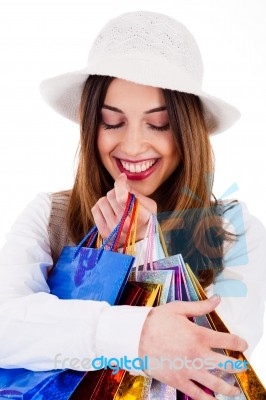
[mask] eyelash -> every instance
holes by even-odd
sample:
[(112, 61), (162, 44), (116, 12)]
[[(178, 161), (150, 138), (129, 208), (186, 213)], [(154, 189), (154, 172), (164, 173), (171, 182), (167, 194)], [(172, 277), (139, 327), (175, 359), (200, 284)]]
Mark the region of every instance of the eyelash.
[(119, 124), (115, 125), (111, 125), (107, 124), (103, 121), (102, 122), (103, 127), (105, 130), (112, 129), (117, 129), (123, 126), (124, 123), (122, 122)]
[[(158, 131), (160, 132), (169, 130), (170, 126), (169, 122), (168, 124), (167, 124), (163, 126), (157, 127), (158, 126), (149, 125), (149, 128), (154, 131)], [(103, 128), (106, 130), (115, 129), (113, 130), (118, 129), (124, 125), (124, 123), (123, 122), (119, 124), (115, 125), (110, 125), (102, 121)]]
[(163, 126), (158, 127), (151, 125), (149, 125), (150, 129), (155, 131), (159, 131), (160, 132), (169, 130), (170, 126), (169, 122), (168, 124), (167, 124)]

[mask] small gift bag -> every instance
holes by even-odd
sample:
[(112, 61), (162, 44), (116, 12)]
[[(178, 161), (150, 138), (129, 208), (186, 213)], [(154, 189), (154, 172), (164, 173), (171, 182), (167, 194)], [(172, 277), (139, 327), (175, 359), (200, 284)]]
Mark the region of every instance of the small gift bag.
[[(128, 278), (134, 260), (133, 256), (116, 252), (117, 247), (126, 217), (131, 215), (131, 220), (134, 221), (135, 215), (135, 196), (129, 195), (124, 214), (120, 222), (100, 248), (82, 247), (88, 241), (91, 245), (98, 234), (96, 226), (91, 230), (80, 243), (77, 247), (65, 246), (55, 266), (51, 272), (47, 282), (50, 288), (50, 292), (62, 299), (76, 299), (106, 301), (112, 305), (118, 302)], [(110, 250), (104, 250), (108, 244)]]

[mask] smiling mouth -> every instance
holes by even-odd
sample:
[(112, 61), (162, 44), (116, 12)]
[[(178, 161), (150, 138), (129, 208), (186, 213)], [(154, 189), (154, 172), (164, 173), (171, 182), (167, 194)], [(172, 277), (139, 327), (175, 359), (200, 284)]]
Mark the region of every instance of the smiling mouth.
[(148, 170), (154, 166), (154, 164), (159, 160), (157, 159), (153, 159), (145, 161), (138, 162), (134, 162), (134, 163), (118, 159), (119, 163), (120, 162), (124, 169), (131, 173), (139, 173), (144, 172)]

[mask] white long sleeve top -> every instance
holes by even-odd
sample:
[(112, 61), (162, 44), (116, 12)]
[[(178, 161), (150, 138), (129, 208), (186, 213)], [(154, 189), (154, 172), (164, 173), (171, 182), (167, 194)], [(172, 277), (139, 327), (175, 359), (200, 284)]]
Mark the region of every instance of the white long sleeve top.
[[(75, 368), (71, 360), (76, 359), (80, 360), (102, 356), (119, 358), (125, 356), (132, 360), (138, 356), (138, 347), (143, 324), (150, 309), (149, 307), (111, 306), (105, 302), (78, 300), (62, 300), (50, 294), (46, 280), (47, 272), (53, 263), (51, 256), (48, 232), (48, 227), (52, 197), (46, 193), (40, 193), (25, 209), (17, 219), (7, 237), (6, 243), (0, 253), (0, 368), (25, 368), (33, 370), (48, 370), (58, 368)], [(217, 311), (232, 333), (238, 334), (247, 340), (249, 345), (248, 357), (261, 337), (263, 328), (263, 315), (265, 299), (266, 268), (265, 261), (266, 235), (264, 227), (255, 217), (250, 216), (245, 206), (241, 203), (245, 230), (245, 243), (230, 255), (225, 257), (226, 268), (215, 284), (208, 287), (207, 296), (218, 292), (223, 296)], [(233, 213), (230, 217), (231, 226), (240, 219)], [(240, 284), (240, 291), (236, 281)], [(77, 363), (78, 370), (81, 363)]]

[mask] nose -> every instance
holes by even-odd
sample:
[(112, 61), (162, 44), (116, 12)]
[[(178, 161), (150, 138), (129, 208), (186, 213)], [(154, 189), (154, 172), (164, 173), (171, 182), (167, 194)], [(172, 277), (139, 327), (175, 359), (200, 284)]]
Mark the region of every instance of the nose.
[(132, 158), (140, 155), (141, 154), (146, 152), (148, 148), (149, 144), (141, 127), (142, 126), (130, 126), (128, 125), (124, 131), (124, 135), (121, 139), (121, 144), (120, 144), (122, 152)]

